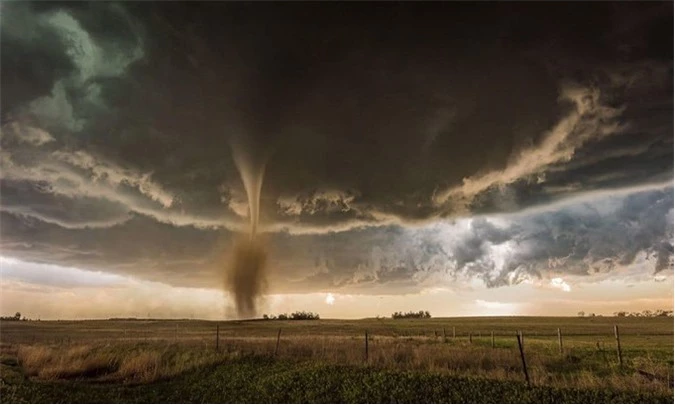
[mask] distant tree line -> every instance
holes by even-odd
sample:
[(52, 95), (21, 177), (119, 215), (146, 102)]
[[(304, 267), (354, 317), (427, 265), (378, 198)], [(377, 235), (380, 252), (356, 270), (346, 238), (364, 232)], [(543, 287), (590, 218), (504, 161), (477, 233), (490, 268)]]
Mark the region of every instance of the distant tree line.
[(321, 318), (318, 313), (309, 312), (303, 311), (292, 312), (289, 316), (287, 313), (280, 314), (276, 316), (271, 314), (263, 314), (263, 319), (266, 320), (317, 320)]
[(659, 309), (654, 311), (646, 310), (639, 312), (634, 312), (620, 311), (614, 312), (614, 316), (621, 317), (673, 317), (673, 310), (665, 310)]
[(0, 320), (5, 321), (25, 321), (27, 320), (24, 316), (22, 319), (22, 316), (20, 312), (16, 312), (14, 316), (6, 316), (0, 317)]
[(411, 312), (413, 311), (405, 313), (401, 312), (396, 312), (392, 314), (392, 318), (395, 319), (416, 318), (424, 319), (431, 318), (430, 312), (426, 311)]
[[(619, 317), (673, 317), (673, 310), (665, 310), (660, 309), (653, 311), (649, 310), (645, 310), (641, 312), (637, 312), (619, 311), (613, 313), (614, 316)], [(576, 314), (580, 317), (590, 317), (603, 316), (601, 315), (597, 315), (594, 313), (589, 313), (587, 314), (583, 311), (581, 311)]]

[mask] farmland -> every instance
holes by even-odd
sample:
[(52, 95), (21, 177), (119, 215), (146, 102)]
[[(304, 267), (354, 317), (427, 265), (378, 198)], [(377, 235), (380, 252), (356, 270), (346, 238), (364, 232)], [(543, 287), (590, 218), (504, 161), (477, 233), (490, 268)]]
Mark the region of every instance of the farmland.
[[(76, 321), (3, 321), (0, 326), (2, 382), (0, 386), (1, 402), (453, 402), (673, 402), (673, 318), (592, 317), (580, 318), (505, 317), (392, 319), (284, 321), (110, 320)], [(520, 330), (530, 385), (525, 379), (517, 338)], [(613, 325), (619, 326), (622, 360), (620, 365)], [(557, 335), (561, 329), (562, 350)]]

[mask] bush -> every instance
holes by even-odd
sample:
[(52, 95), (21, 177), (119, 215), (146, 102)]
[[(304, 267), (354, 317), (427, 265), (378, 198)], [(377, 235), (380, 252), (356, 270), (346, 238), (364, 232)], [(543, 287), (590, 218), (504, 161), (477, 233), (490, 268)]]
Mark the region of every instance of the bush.
[(283, 320), (317, 320), (321, 318), (318, 313), (309, 312), (303, 311), (297, 311), (289, 315), (285, 313), (277, 315), (279, 316), (263, 314), (263, 320), (276, 320), (274, 319)]
[(299, 312), (295, 312), (291, 314), (291, 318), (289, 319), (296, 320), (316, 320), (320, 319), (319, 314), (314, 313), (310, 312), (300, 311)]
[(15, 321), (26, 320), (25, 316), (22, 320), (21, 313), (19, 312), (15, 312), (17, 313), (13, 316), (6, 316), (0, 317), (0, 320), (7, 321)]
[(426, 311), (419, 311), (417, 312), (410, 312), (404, 313), (400, 312), (396, 312), (392, 314), (392, 318), (395, 319), (413, 318), (426, 319), (431, 318), (430, 312)]

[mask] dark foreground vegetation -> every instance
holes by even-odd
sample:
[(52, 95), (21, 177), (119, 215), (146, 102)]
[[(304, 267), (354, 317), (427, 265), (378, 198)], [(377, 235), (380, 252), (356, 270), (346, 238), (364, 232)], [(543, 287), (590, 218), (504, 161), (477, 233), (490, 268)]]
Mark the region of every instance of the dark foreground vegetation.
[(328, 365), (307, 362), (277, 361), (268, 356), (249, 356), (186, 372), (176, 377), (143, 385), (97, 384), (82, 382), (28, 382), (17, 373), (4, 376), (0, 391), (3, 403), (182, 403), (436, 403), (672, 403), (673, 397), (647, 393), (615, 392), (606, 390), (541, 387), (528, 388), (525, 384), (476, 378), (451, 377), (430, 373), (396, 371), (365, 367)]
[[(666, 318), (546, 318), (506, 317), (494, 318), (371, 319), (352, 321), (330, 320), (245, 321), (227, 322), (160, 320), (132, 320), (37, 322), (0, 322), (0, 403), (28, 402), (121, 403), (213, 402), (220, 403), (259, 402), (284, 403), (288, 402), (491, 403), (673, 403), (673, 322)], [(531, 386), (525, 382), (515, 331), (522, 331)], [(621, 330), (622, 364), (618, 362), (613, 325)], [(563, 350), (559, 346), (557, 328), (562, 329)], [(368, 331), (367, 352), (364, 331)]]

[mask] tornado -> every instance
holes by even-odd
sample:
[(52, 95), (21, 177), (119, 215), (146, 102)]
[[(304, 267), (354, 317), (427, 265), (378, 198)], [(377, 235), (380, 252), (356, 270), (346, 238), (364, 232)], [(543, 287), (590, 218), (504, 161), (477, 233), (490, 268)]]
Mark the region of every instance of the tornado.
[(242, 232), (236, 237), (232, 248), (231, 261), (227, 264), (225, 282), (226, 289), (233, 298), (238, 318), (242, 319), (251, 318), (257, 315), (256, 306), (258, 298), (265, 292), (266, 284), (266, 276), (265, 269), (267, 256), (264, 240), (257, 234), (259, 225), (260, 197), (264, 175), (266, 158), (262, 156), (256, 156), (251, 153), (256, 149), (240, 142), (232, 142), (232, 148), (233, 158), (246, 192), (249, 210), (249, 232)]

